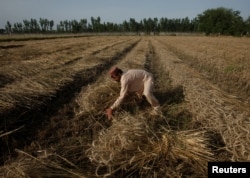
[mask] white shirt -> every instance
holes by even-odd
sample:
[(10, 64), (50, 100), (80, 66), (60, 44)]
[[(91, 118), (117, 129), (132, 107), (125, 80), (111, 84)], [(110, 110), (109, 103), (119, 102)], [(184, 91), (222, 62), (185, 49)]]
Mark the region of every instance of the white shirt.
[(140, 69), (132, 69), (125, 72), (123, 73), (120, 80), (121, 86), (120, 95), (111, 107), (111, 109), (114, 109), (118, 107), (122, 102), (128, 92), (138, 92), (142, 93), (144, 88), (144, 82), (148, 79), (152, 79), (152, 74), (144, 70)]

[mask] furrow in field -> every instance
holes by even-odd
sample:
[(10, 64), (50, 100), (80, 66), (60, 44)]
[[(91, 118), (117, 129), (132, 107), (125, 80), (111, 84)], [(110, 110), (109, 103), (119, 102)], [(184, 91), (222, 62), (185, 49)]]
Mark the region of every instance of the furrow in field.
[[(85, 77), (89, 79), (80, 83), (83, 85), (95, 78), (97, 74), (107, 66), (111, 64), (118, 58), (129, 50), (136, 44), (136, 40), (132, 40), (134, 41), (129, 41), (105, 50), (95, 55), (87, 57), (86, 60), (78, 60), (73, 64), (64, 66), (54, 70), (45, 71), (37, 75), (28, 77), (5, 86), (5, 87), (0, 90), (1, 107), (0, 111), (3, 116), (7, 113), (16, 108), (23, 108), (32, 109), (39, 106), (44, 104), (47, 100), (51, 100), (55, 96), (57, 92), (68, 86), (78, 79), (84, 80)], [(109, 53), (105, 56), (99, 56), (100, 53)]]
[(250, 106), (250, 72), (249, 68), (250, 68), (249, 58), (250, 54), (249, 45), (250, 47), (250, 40), (246, 38), (218, 38), (194, 37), (165, 37), (163, 38), (158, 38), (162, 43), (177, 55), (181, 59), (186, 63), (196, 69), (201, 73), (209, 80), (214, 83), (218, 86), (223, 90), (233, 95), (242, 101), (246, 104)]
[[(111, 80), (108, 75), (108, 71), (111, 66), (109, 66), (105, 71), (101, 77), (100, 75), (94, 83), (90, 84), (86, 87), (82, 88), (81, 92), (76, 97), (76, 101), (77, 105), (70, 109), (74, 111), (74, 116), (65, 116), (65, 110), (62, 116), (59, 114), (51, 118), (51, 122), (44, 129), (40, 131), (37, 141), (41, 144), (42, 147), (48, 147), (48, 145), (52, 145), (57, 151), (59, 155), (65, 155), (66, 159), (72, 160), (72, 154), (78, 154), (78, 161), (83, 162), (79, 165), (84, 172), (81, 171), (81, 175), (88, 175), (95, 178), (95, 168), (89, 161), (89, 160), (84, 153), (91, 143), (95, 137), (97, 137), (103, 127), (107, 127), (108, 125), (106, 116), (103, 113), (106, 108), (114, 101), (119, 93), (119, 84)], [(143, 68), (145, 61), (145, 54), (148, 53), (148, 45), (149, 41), (143, 38), (133, 49), (124, 56), (120, 56), (118, 61), (112, 64), (120, 67), (124, 70), (132, 68)], [(75, 147), (74, 151), (70, 153), (65, 154), (70, 146)], [(56, 122), (61, 119), (61, 117), (68, 118), (63, 121), (55, 125)], [(70, 141), (65, 145), (65, 139)], [(81, 142), (76, 141), (80, 137)], [(104, 55), (104, 51), (99, 54)], [(52, 129), (54, 132), (50, 135)], [(109, 96), (112, 95), (112, 100)], [(61, 126), (58, 129), (58, 124)], [(37, 147), (32, 149), (37, 150)]]
[[(66, 103), (67, 103), (80, 91), (81, 87), (88, 85), (96, 80), (101, 73), (127, 53), (137, 44), (139, 40), (138, 38), (134, 38), (134, 39), (99, 52), (98, 54), (103, 54), (107, 53), (109, 54), (101, 57), (97, 55), (89, 58), (89, 62), (86, 66), (86, 61), (78, 61), (72, 65), (56, 70), (52, 73), (44, 73), (39, 76), (39, 81), (35, 80), (33, 81), (31, 77), (28, 81), (21, 81), (18, 90), (15, 90), (15, 87), (9, 89), (1, 92), (1, 100), (2, 112), (0, 117), (1, 119), (1, 130), (8, 131), (19, 127), (25, 124), (25, 128), (21, 130), (21, 134), (17, 135), (13, 135), (9, 139), (13, 140), (13, 138), (17, 139), (19, 144), (23, 142), (21, 145), (30, 141), (34, 132), (33, 127), (37, 128), (41, 122), (45, 123), (46, 120), (61, 107)], [(1, 145), (2, 152), (6, 151), (8, 147), (15, 148), (10, 146), (13, 142), (9, 140), (9, 146), (2, 142)], [(6, 107), (5, 103), (12, 103), (9, 101), (14, 101), (14, 104)], [(23, 140), (24, 136), (27, 139)]]
[[(203, 171), (197, 170), (193, 162), (198, 162), (199, 168), (204, 166), (204, 160), (199, 157), (194, 156), (198, 161), (193, 160), (189, 153), (193, 153), (199, 149), (197, 143), (193, 143), (196, 136), (200, 134), (194, 131), (190, 138), (186, 141), (192, 142), (191, 147), (186, 147), (187, 143), (181, 139), (189, 138), (187, 132), (183, 132), (180, 138), (178, 131), (179, 127), (173, 128), (167, 131), (168, 125), (173, 126), (170, 119), (172, 110), (168, 111), (168, 104), (178, 105), (178, 102), (183, 102), (183, 90), (170, 91), (167, 95), (168, 90), (175, 87), (176, 81), (172, 84), (170, 80), (173, 76), (172, 72), (166, 66), (168, 63), (171, 68), (172, 63), (165, 60), (167, 50), (156, 41), (148, 37), (144, 37), (132, 48), (126, 50), (120, 55), (116, 52), (122, 47), (116, 46), (99, 52), (94, 55), (93, 63), (102, 65), (94, 70), (89, 70), (87, 75), (89, 78), (79, 92), (74, 93), (75, 95), (72, 100), (65, 103), (47, 122), (38, 132), (35, 140), (22, 151), (17, 149), (20, 157), (11, 163), (4, 166), (0, 170), (7, 177), (22, 175), (28, 176), (35, 175), (39, 175), (45, 177), (49, 175), (69, 177), (75, 176), (80, 177), (96, 177), (97, 174), (103, 175), (107, 174), (111, 177), (124, 177), (128, 176), (143, 177), (161, 177), (177, 175), (196, 177), (204, 177)], [(153, 115), (151, 106), (146, 102), (139, 101), (137, 96), (130, 94), (121, 106), (114, 112), (114, 116), (112, 124), (108, 121), (104, 112), (116, 99), (119, 95), (120, 85), (109, 77), (108, 71), (111, 66), (118, 66), (124, 70), (135, 68), (143, 68), (153, 73), (156, 78), (156, 91), (162, 106), (163, 114)], [(77, 67), (81, 68), (81, 60), (76, 60), (71, 66), (75, 69)], [(100, 149), (90, 151), (92, 147), (96, 147), (96, 144), (100, 144)], [(103, 63), (98, 63), (103, 60), (110, 61), (107, 65), (103, 66)], [(198, 154), (203, 155), (206, 150), (204, 147)], [(170, 95), (181, 92), (178, 97)], [(76, 86), (73, 84), (72, 89), (76, 90)], [(174, 135), (171, 140), (171, 134), (172, 130)], [(91, 77), (94, 77), (94, 82), (92, 83)], [(163, 53), (157, 53), (160, 51), (166, 51)], [(174, 99), (168, 100), (168, 96)], [(18, 166), (18, 172), (14, 170)], [(116, 57), (112, 57), (115, 52)], [(74, 80), (74, 84), (79, 83)], [(141, 126), (145, 124), (146, 128)], [(205, 140), (199, 140), (200, 143)], [(174, 119), (179, 119), (178, 116)], [(178, 114), (181, 116), (182, 112)], [(124, 118), (126, 122), (124, 125)]]
[(249, 112), (249, 108), (245, 107), (235, 98), (219, 89), (218, 87), (212, 84), (202, 75), (192, 68), (187, 65), (172, 52), (159, 40), (153, 40), (156, 51), (165, 69), (169, 72), (173, 85), (180, 85), (184, 87), (184, 91), (186, 106), (193, 116), (193, 123), (199, 123), (200, 127), (213, 130), (220, 133), (225, 143), (225, 148), (231, 155), (231, 160), (238, 161), (250, 161), (250, 137), (249, 132), (250, 128), (249, 121), (250, 116)]
[[(130, 174), (134, 176), (143, 175), (162, 175), (158, 169), (156, 170), (153, 168), (158, 164), (163, 170), (171, 157), (168, 155), (160, 161), (156, 153), (151, 157), (138, 158), (137, 150), (145, 150), (141, 146), (141, 142), (145, 142), (145, 147), (148, 147), (150, 138), (145, 137), (145, 141), (133, 139), (133, 136), (127, 138), (124, 132), (135, 133), (138, 128), (138, 122), (145, 122), (150, 129), (151, 124), (155, 124), (155, 128), (150, 131), (156, 136), (158, 141), (162, 144), (161, 135), (163, 133), (161, 129), (170, 125), (174, 128), (172, 123), (168, 122), (172, 111), (168, 111), (167, 104), (177, 104), (182, 101), (183, 94), (181, 90), (174, 89), (166, 95), (167, 90), (171, 88), (168, 73), (162, 65), (160, 59), (157, 55), (154, 45), (149, 38), (144, 38), (123, 60), (115, 65), (124, 70), (132, 68), (143, 68), (154, 73), (156, 77), (156, 91), (160, 101), (161, 101), (163, 114), (168, 115), (153, 115), (151, 106), (147, 102), (145, 103), (138, 101), (138, 97), (132, 94), (127, 96), (122, 105), (114, 113), (112, 124), (108, 121), (104, 112), (116, 99), (119, 95), (120, 84), (118, 84), (107, 76), (102, 77), (93, 84), (84, 89), (77, 98), (78, 107), (76, 108), (75, 116), (65, 124), (67, 128), (63, 128), (50, 138), (50, 143), (54, 143), (54, 139), (63, 141), (63, 137), (58, 138), (61, 133), (70, 132), (70, 128), (75, 128), (71, 133), (81, 137), (81, 142), (75, 147), (84, 151), (81, 155), (78, 151), (80, 160), (85, 160), (85, 164), (80, 165), (80, 170), (86, 170), (89, 175), (93, 176), (95, 167), (99, 175), (103, 175), (106, 173), (115, 176), (125, 176)], [(144, 171), (141, 167), (132, 173), (126, 170), (132, 165), (126, 165), (126, 160), (122, 159), (120, 164), (118, 155), (123, 153), (127, 156), (127, 160), (137, 159), (141, 166), (148, 165), (148, 171)], [(134, 128), (130, 130), (130, 125), (122, 125), (123, 118), (128, 118), (128, 123), (134, 124)], [(85, 151), (91, 148), (98, 148), (92, 150), (92, 155), (94, 160), (87, 158), (91, 153)], [(134, 152), (124, 146), (123, 143), (137, 148)], [(63, 152), (67, 150), (62, 149), (59, 155), (66, 155), (67, 159), (72, 159), (71, 155), (67, 155)], [(173, 170), (173, 174), (177, 174), (181, 172), (185, 172), (185, 168), (181, 170)], [(119, 165), (120, 172), (116, 172), (111, 169)], [(149, 153), (142, 151), (144, 155), (149, 155), (154, 149), (150, 149)], [(98, 169), (99, 167), (103, 167), (107, 166), (110, 170)], [(72, 141), (76, 139), (73, 135), (68, 139)], [(67, 147), (62, 141), (59, 147)], [(102, 138), (106, 138), (114, 141), (103, 141)], [(167, 95), (174, 98), (169, 102)], [(164, 155), (163, 150), (159, 150), (160, 155)], [(174, 141), (171, 141), (172, 147), (174, 147)], [(175, 98), (169, 94), (176, 94)], [(176, 92), (181, 92), (178, 97)], [(180, 165), (186, 164), (180, 161)], [(169, 169), (176, 166), (171, 165)], [(117, 125), (118, 130), (111, 128), (116, 128)], [(40, 141), (44, 140), (43, 136)], [(138, 174), (139, 170), (143, 171)], [(46, 132), (42, 135), (47, 135)], [(101, 146), (98, 147), (98, 142)], [(180, 112), (179, 115), (184, 114)], [(120, 151), (120, 145), (122, 148)], [(156, 158), (154, 161), (154, 155)], [(130, 143), (125, 143), (127, 141)], [(166, 174), (164, 169), (164, 174)]]
[[(36, 41), (12, 42), (6, 42), (7, 45), (12, 45), (9, 43), (13, 43), (13, 45), (11, 46), (18, 45), (22, 47), (18, 48), (7, 48), (0, 51), (0, 57), (2, 66), (5, 62), (11, 63), (13, 62), (26, 60), (27, 61), (39, 60), (42, 58), (40, 57), (45, 57), (55, 53), (62, 53), (67, 54), (65, 53), (72, 51), (70, 50), (79, 49), (84, 50), (91, 47), (96, 46), (96, 43), (106, 45), (105, 40), (95, 37), (84, 37), (82, 38), (59, 39)], [(114, 41), (114, 38), (110, 38), (111, 41)]]
[[(119, 93), (119, 84), (113, 81), (109, 78), (108, 73), (106, 73), (107, 76), (102, 77), (96, 82), (83, 91), (78, 98), (79, 107), (79, 111), (80, 113), (85, 112), (90, 112), (90, 108), (94, 109), (102, 107), (104, 108), (109, 107), (108, 104), (110, 104), (118, 97)], [(126, 57), (114, 65), (119, 67), (125, 71), (131, 68), (143, 68), (145, 61), (145, 53), (147, 53), (147, 46), (148, 40), (143, 39), (136, 47), (133, 51), (126, 55)], [(97, 96), (98, 93), (102, 93), (102, 92), (106, 92), (113, 96), (114, 95), (113, 99), (109, 101), (105, 101), (99, 102), (99, 98), (90, 98)], [(105, 87), (110, 86), (111, 93), (109, 93), (109, 91), (104, 90), (102, 91), (102, 87), (107, 88)], [(117, 88), (115, 90), (116, 93), (112, 93), (112, 90), (115, 88), (113, 87)], [(102, 106), (97, 106), (97, 105), (101, 105)]]
[[(89, 55), (97, 53), (102, 50), (105, 50), (115, 45), (126, 42), (126, 40), (122, 38), (118, 39), (112, 38), (109, 40), (109, 44), (99, 39), (97, 46), (96, 44), (98, 39), (87, 41), (86, 42), (83, 38), (81, 43), (76, 43), (76, 45), (70, 45), (71, 43), (67, 44), (69, 49), (63, 52), (56, 52), (55, 50), (51, 52), (45, 51), (51, 48), (47, 47), (45, 49), (40, 51), (39, 47), (32, 49), (28, 49), (31, 53), (35, 53), (38, 51), (40, 55), (31, 59), (27, 60), (23, 58), (19, 60), (8, 60), (8, 65), (1, 65), (0, 69), (2, 82), (1, 81), (0, 87), (4, 87), (4, 85), (11, 83), (16, 80), (20, 80), (23, 78), (36, 75), (46, 70), (58, 68), (64, 65), (70, 64), (77, 60), (84, 59), (86, 55)], [(17, 57), (19, 52), (15, 52), (10, 56), (13, 58)], [(52, 45), (51, 49), (57, 48)], [(66, 44), (61, 44), (64, 45)]]

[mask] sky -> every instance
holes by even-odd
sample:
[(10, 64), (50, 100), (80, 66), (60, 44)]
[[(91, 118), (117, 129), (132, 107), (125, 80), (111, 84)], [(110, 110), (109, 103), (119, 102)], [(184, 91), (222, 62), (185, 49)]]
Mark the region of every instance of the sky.
[(250, 0), (0, 0), (0, 28), (5, 28), (6, 22), (8, 21), (12, 24), (17, 22), (21, 23), (25, 20), (45, 18), (54, 21), (55, 25), (64, 20), (74, 20), (87, 19), (90, 24), (90, 17), (98, 18), (98, 15), (101, 19), (101, 22), (113, 22), (119, 24), (126, 20), (129, 21), (130, 18), (134, 18), (138, 22), (145, 18), (152, 18), (157, 17), (158, 19), (165, 17), (170, 19), (177, 18), (183, 18), (188, 17), (190, 20), (194, 18), (199, 14), (202, 14), (205, 10), (223, 7), (231, 9), (235, 11), (240, 11), (240, 17), (241, 15), (245, 21), (250, 15)]

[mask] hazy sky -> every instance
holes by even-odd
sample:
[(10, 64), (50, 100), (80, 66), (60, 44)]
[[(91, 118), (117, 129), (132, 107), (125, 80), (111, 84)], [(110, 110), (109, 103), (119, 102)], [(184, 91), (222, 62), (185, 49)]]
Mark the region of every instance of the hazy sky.
[(121, 23), (125, 20), (129, 21), (130, 18), (134, 18), (138, 22), (144, 18), (155, 17), (159, 18), (163, 17), (172, 18), (183, 18), (188, 17), (192, 19), (206, 10), (211, 8), (224, 7), (242, 12), (239, 14), (245, 19), (250, 16), (250, 0), (0, 0), (0, 28), (5, 28), (6, 22), (10, 20), (11, 24), (18, 22), (23, 22), (24, 19), (30, 20), (31, 18), (39, 20), (39, 18), (46, 18), (49, 20), (54, 20), (55, 24), (58, 24), (60, 20), (87, 19), (90, 23), (90, 17), (101, 17), (101, 22), (108, 22)]

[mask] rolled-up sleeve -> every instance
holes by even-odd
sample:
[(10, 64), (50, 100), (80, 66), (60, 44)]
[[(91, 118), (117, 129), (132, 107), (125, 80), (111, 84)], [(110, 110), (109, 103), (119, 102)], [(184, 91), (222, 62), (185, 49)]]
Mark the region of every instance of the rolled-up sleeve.
[(113, 109), (117, 108), (122, 102), (124, 99), (128, 91), (128, 83), (126, 79), (124, 80), (125, 79), (121, 80), (121, 88), (119, 97), (117, 99), (110, 108)]

